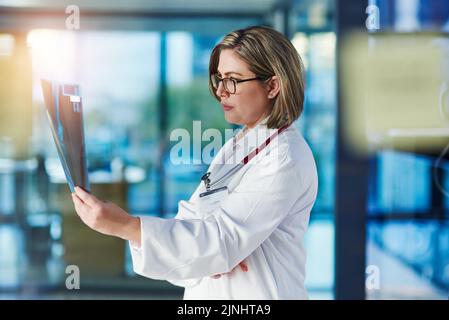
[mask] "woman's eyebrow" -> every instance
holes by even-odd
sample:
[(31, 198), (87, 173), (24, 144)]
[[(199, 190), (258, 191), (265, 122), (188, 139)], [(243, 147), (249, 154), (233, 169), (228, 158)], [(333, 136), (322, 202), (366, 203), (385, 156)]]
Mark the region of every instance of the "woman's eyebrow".
[(242, 74), (237, 72), (232, 71), (228, 72), (225, 72), (224, 74), (217, 70), (218, 73), (222, 75), (225, 75), (234, 74), (242, 76)]

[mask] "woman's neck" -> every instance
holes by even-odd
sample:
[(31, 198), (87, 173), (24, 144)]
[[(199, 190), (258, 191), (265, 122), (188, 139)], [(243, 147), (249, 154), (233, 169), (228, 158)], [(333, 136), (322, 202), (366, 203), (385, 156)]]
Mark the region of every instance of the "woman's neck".
[(244, 128), (242, 130), (236, 137), (236, 141), (240, 140), (243, 136), (247, 134), (250, 130), (254, 128), (267, 117), (269, 116), (265, 115), (263, 116), (253, 124), (245, 124)]
[(269, 116), (265, 114), (262, 115), (262, 116), (258, 118), (255, 122), (251, 123), (245, 124), (245, 130), (246, 128), (251, 129), (255, 127), (267, 117)]

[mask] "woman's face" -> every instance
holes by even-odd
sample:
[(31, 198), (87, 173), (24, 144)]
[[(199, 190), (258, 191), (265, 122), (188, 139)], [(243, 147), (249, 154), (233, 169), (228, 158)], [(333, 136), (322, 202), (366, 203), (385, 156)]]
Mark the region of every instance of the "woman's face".
[[(236, 90), (235, 94), (231, 94), (226, 91), (223, 86), (223, 82), (220, 82), (215, 94), (219, 97), (226, 121), (235, 124), (248, 126), (250, 128), (254, 127), (258, 122), (268, 116), (270, 112), (271, 101), (269, 98), (269, 88), (262, 82), (258, 80), (253, 80), (236, 84)], [(217, 71), (219, 78), (232, 78), (238, 80), (248, 79), (256, 77), (254, 73), (250, 71), (247, 63), (240, 59), (238, 55), (232, 49), (226, 49), (221, 51)]]

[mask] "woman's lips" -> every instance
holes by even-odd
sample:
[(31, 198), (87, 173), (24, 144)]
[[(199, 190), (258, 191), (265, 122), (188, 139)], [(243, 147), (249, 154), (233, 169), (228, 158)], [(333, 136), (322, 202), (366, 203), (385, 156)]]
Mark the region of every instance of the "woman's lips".
[(232, 109), (233, 109), (233, 107), (228, 105), (224, 105), (224, 103), (222, 106), (224, 110), (224, 111), (228, 111)]

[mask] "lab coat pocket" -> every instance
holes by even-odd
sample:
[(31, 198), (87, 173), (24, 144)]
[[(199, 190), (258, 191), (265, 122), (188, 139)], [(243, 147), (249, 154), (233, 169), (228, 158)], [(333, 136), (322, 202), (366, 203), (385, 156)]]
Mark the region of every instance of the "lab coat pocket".
[(202, 193), (199, 198), (199, 209), (200, 213), (206, 215), (210, 214), (218, 208), (221, 202), (225, 199), (226, 199), (229, 194), (228, 188), (227, 187), (224, 187)]

